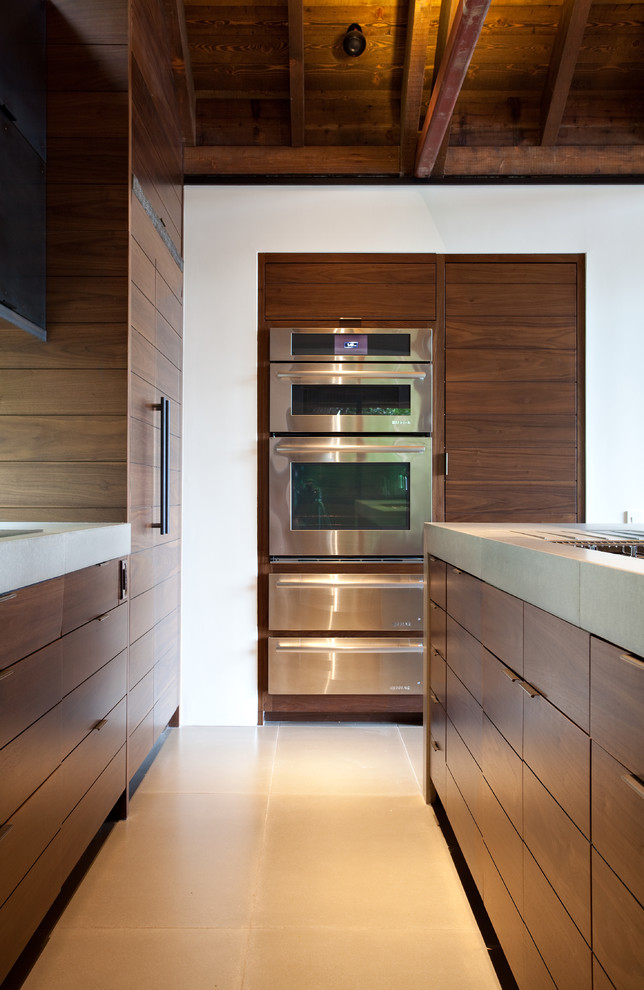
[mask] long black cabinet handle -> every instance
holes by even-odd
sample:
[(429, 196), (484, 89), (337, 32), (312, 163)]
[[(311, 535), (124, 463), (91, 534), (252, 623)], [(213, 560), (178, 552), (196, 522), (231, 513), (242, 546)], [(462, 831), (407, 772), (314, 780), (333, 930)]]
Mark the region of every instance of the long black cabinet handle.
[(161, 396), (159, 403), (154, 407), (161, 411), (160, 446), (160, 522), (152, 525), (160, 529), (160, 535), (167, 535), (169, 531), (170, 503), (170, 480), (169, 473), (170, 451), (170, 399)]

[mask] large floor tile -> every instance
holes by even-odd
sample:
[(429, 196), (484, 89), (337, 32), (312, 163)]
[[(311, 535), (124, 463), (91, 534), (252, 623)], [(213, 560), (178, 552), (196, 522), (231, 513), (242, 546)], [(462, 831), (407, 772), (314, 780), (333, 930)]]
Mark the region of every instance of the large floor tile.
[(186, 930), (124, 930), (60, 931), (55, 933), (24, 984), (24, 990), (155, 990), (178, 988), (188, 990), (240, 990), (248, 933), (244, 930)]
[(475, 929), (475, 922), (440, 829), (436, 825), (433, 813), (420, 798), (375, 797), (301, 797), (282, 795), (271, 798), (252, 926), (352, 926), (410, 928), (426, 931), (450, 928)]
[(423, 793), (423, 727), (412, 725), (399, 725), (398, 727), (409, 760), (415, 775), (420, 793)]
[(61, 927), (238, 927), (248, 923), (262, 843), (267, 800), (263, 795), (137, 794), (132, 801), (130, 818), (115, 827), (61, 919)]
[(425, 937), (418, 933), (387, 930), (319, 930), (286, 929), (253, 931), (249, 945), (243, 990), (351, 990), (482, 990), (499, 990), (499, 984), (479, 933), (444, 932)]
[(369, 725), (361, 726), (329, 724), (314, 725), (281, 725), (279, 733), (271, 793), (297, 794), (418, 794), (419, 788), (396, 725)]
[(170, 731), (161, 749), (138, 789), (140, 793), (166, 792), (187, 793), (227, 792), (232, 793), (267, 793), (270, 789), (278, 732), (277, 725), (258, 727), (202, 727), (192, 726)]

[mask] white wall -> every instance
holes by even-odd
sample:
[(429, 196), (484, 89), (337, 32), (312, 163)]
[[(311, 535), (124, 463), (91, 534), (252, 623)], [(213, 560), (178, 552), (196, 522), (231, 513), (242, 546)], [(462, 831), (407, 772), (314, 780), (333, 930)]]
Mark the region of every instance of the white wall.
[(189, 724), (255, 724), (257, 715), (256, 680), (256, 392), (257, 254), (263, 252), (381, 252), (500, 253), (585, 252), (587, 257), (587, 519), (596, 522), (622, 522), (624, 510), (644, 510), (644, 469), (641, 436), (644, 420), (644, 275), (642, 237), (644, 226), (644, 186), (477, 186), (442, 187), (414, 186), (202, 186), (186, 188), (185, 251), (183, 665), (182, 721)]

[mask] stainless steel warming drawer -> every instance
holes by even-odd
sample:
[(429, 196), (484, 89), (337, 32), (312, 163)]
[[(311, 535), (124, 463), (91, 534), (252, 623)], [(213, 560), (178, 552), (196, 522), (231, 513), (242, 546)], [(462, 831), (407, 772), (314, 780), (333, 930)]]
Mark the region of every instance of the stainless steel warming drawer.
[(268, 689), (270, 694), (352, 695), (369, 694), (392, 695), (418, 695), (422, 693), (422, 638), (376, 637), (341, 637), (315, 638), (269, 637)]
[(423, 627), (423, 579), (421, 574), (354, 573), (328, 574), (274, 573), (269, 576), (269, 628), (273, 630), (306, 631), (406, 632), (420, 634)]

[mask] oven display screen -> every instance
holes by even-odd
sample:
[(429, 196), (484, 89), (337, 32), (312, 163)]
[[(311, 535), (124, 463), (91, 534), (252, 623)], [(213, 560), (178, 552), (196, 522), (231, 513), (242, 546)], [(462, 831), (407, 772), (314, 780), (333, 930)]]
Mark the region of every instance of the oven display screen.
[(410, 464), (397, 462), (386, 463), (291, 463), (291, 529), (296, 530), (408, 530), (410, 526)]
[(320, 356), (354, 356), (409, 357), (411, 352), (411, 339), (409, 334), (378, 333), (333, 334), (321, 332), (293, 334), (291, 338), (291, 353), (293, 357)]

